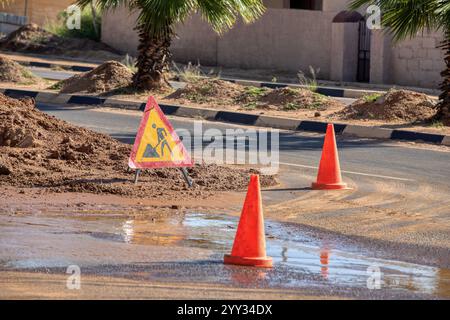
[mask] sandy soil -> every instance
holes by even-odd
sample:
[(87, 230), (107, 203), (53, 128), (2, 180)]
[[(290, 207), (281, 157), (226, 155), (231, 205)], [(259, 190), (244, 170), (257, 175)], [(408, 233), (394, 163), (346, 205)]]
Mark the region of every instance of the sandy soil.
[[(347, 120), (336, 120), (332, 122), (343, 123), (366, 126), (377, 126), (385, 128), (406, 130), (413, 131), (445, 135), (450, 135), (450, 127), (430, 124), (416, 124), (394, 123), (387, 124), (386, 122), (379, 120), (366, 120), (351, 119)], [(315, 117), (313, 111), (305, 110), (298, 110), (287, 115), (284, 111), (267, 110), (263, 111), (248, 110), (242, 111), (238, 106), (225, 107), (228, 110), (237, 111), (252, 114), (261, 114), (286, 118), (319, 121), (331, 121), (326, 117), (339, 110), (332, 110), (321, 112), (321, 117)], [(164, 98), (169, 94), (166, 92), (144, 92), (142, 93), (133, 93), (127, 94), (121, 93), (102, 95), (105, 97), (128, 101), (138, 102), (142, 102), (146, 101), (149, 95), (153, 95), (161, 103), (170, 103), (177, 104), (177, 101)], [(32, 90), (57, 93), (57, 89), (49, 89), (56, 81), (47, 81), (37, 85), (28, 85), (9, 83), (0, 83), (0, 87), (5, 89), (9, 88), (13, 89)], [(193, 107), (212, 109), (208, 106), (188, 102), (182, 105)]]
[(0, 41), (0, 49), (19, 52), (24, 52), (45, 54), (62, 55), (88, 59), (92, 58), (100, 60), (110, 60), (120, 58), (119, 52), (105, 44), (88, 39), (74, 38), (64, 38), (48, 32), (42, 28), (35, 24), (28, 24), (18, 29), (7, 36)]
[[(392, 181), (359, 177), (357, 185), (349, 175), (345, 175), (345, 181), (354, 189), (337, 192), (327, 192), (297, 189), (292, 189), (294, 199), (281, 203), (270, 205), (265, 208), (266, 217), (277, 220), (299, 224), (351, 237), (362, 243), (367, 242), (373, 245), (377, 245), (377, 241), (392, 248), (399, 247), (406, 251), (401, 258), (408, 259), (406, 252), (410, 251), (409, 258), (419, 261), (427, 257), (425, 262), (443, 266), (450, 267), (449, 249), (450, 245), (450, 226), (448, 222), (450, 218), (450, 202), (448, 198), (448, 187), (442, 186), (433, 186), (422, 182)], [(298, 186), (308, 185), (315, 177), (315, 172), (306, 170), (303, 174), (296, 172)], [(288, 171), (280, 176), (281, 182), (290, 176)], [(283, 185), (279, 188), (290, 186)]]
[(223, 299), (230, 300), (251, 298), (256, 300), (279, 299), (293, 300), (344, 299), (336, 296), (322, 296), (306, 295), (295, 290), (278, 289), (233, 288), (228, 286), (192, 283), (177, 283), (136, 280), (123, 278), (88, 275), (83, 275), (81, 290), (66, 290), (67, 274), (48, 274), (25, 272), (2, 271), (0, 275), (0, 285), (2, 289), (0, 293), (0, 299), (128, 299), (180, 299), (184, 300), (195, 299)]
[[(378, 126), (386, 128), (393, 128), (445, 135), (450, 135), (450, 127), (427, 121), (435, 113), (431, 108), (430, 97), (419, 93), (420, 98), (416, 99), (417, 93), (411, 93), (412, 97), (406, 105), (401, 105), (401, 101), (396, 100), (393, 104), (397, 111), (385, 112), (382, 120), (372, 116), (362, 117), (349, 115), (348, 108), (357, 109), (361, 106), (365, 107), (367, 104), (362, 99), (355, 102), (355, 106), (347, 107), (331, 98), (326, 99), (331, 102), (324, 105), (311, 100), (306, 104), (311, 107), (289, 109), (289, 110), (272, 102), (278, 99), (274, 99), (269, 103), (264, 103), (265, 97), (256, 102), (255, 108), (255, 100), (245, 100), (249, 97), (242, 97), (242, 87), (230, 83), (219, 95), (218, 99), (196, 94), (190, 96), (185, 92), (145, 92), (137, 93), (115, 92), (106, 95), (109, 97), (129, 101), (144, 101), (150, 95), (154, 95), (159, 102), (165, 103), (217, 110), (227, 110), (253, 114), (273, 116), (294, 119), (309, 120), (352, 124), (366, 126)], [(283, 105), (291, 106), (291, 101), (284, 99)], [(236, 102), (240, 97), (242, 102)], [(301, 105), (302, 100), (296, 104)], [(390, 109), (388, 104), (386, 110)]]
[(430, 98), (426, 94), (405, 90), (390, 89), (385, 95), (377, 95), (364, 97), (359, 99), (349, 106), (331, 116), (334, 118), (345, 120), (351, 119), (368, 120), (380, 120), (389, 123), (415, 123), (427, 121), (431, 121), (436, 114), (436, 101)]
[(9, 82), (27, 84), (33, 84), (38, 82), (41, 80), (35, 76), (27, 69), (16, 62), (8, 58), (4, 57), (0, 57), (0, 82)]
[[(133, 173), (127, 171), (131, 146), (120, 142), (106, 135), (73, 125), (37, 110), (32, 99), (13, 99), (0, 94), (0, 185), (21, 188), (41, 188), (55, 192), (83, 192), (101, 194), (112, 194), (135, 197), (166, 198), (183, 198), (188, 197), (202, 199), (210, 196), (216, 191), (245, 190), (248, 183), (249, 174), (259, 172), (250, 168), (242, 168), (209, 164), (197, 164), (187, 169), (194, 185), (189, 189), (179, 170), (167, 168), (143, 171), (140, 178), (140, 184), (133, 184)], [(261, 185), (266, 186), (276, 185), (274, 176), (261, 176)]]
[(180, 213), (187, 209), (223, 211), (231, 206), (240, 207), (242, 200), (242, 192), (221, 192), (205, 198), (200, 201), (195, 198), (187, 196), (181, 197), (173, 197), (169, 192), (166, 196), (155, 199), (151, 197), (133, 197), (108, 194), (99, 194), (72, 192), (69, 193), (53, 192), (45, 188), (25, 188), (3, 187), (0, 193), (2, 200), (2, 204), (0, 210), (3, 214), (20, 215), (36, 214), (55, 215), (67, 215), (69, 211), (71, 216), (77, 214), (92, 216), (96, 214), (114, 216), (114, 215), (136, 217), (142, 216), (146, 218), (157, 218), (161, 216), (170, 215)]
[(67, 79), (60, 82), (56, 85), (61, 87), (60, 93), (78, 93), (82, 92), (93, 93), (101, 93), (110, 91), (115, 89), (129, 86), (131, 84), (133, 75), (132, 71), (122, 64), (116, 61), (108, 61), (90, 71), (85, 73), (76, 74), (70, 78)]
[[(272, 69), (244, 69), (223, 67), (207, 66), (200, 66), (200, 69), (204, 75), (219, 75), (223, 78), (240, 79), (252, 81), (273, 82), (284, 83), (299, 84), (298, 71), (292, 71)], [(341, 82), (337, 81), (323, 80), (320, 71), (316, 75), (316, 80), (319, 86), (332, 87), (336, 87), (344, 89), (350, 89), (376, 91), (386, 91), (388, 90), (393, 86), (380, 84), (371, 84), (355, 82)], [(440, 92), (436, 89), (396, 86), (398, 88), (422, 92), (434, 96), (438, 96)], [(181, 70), (188, 67), (186, 64), (177, 63), (178, 69)], [(308, 78), (313, 78), (309, 70), (302, 70)]]
[(266, 110), (284, 113), (287, 115), (294, 114), (298, 112), (308, 112), (315, 116), (319, 115), (323, 112), (329, 112), (333, 110), (339, 110), (343, 108), (343, 104), (336, 100), (313, 92), (309, 90), (288, 88), (273, 89), (265, 88), (260, 88), (236, 84), (218, 79), (200, 79), (188, 83), (185, 88), (179, 89), (165, 98), (179, 104), (194, 103), (198, 105), (204, 105), (213, 109), (236, 109), (240, 111), (258, 111), (263, 114)]
[(42, 79), (42, 81), (36, 84), (25, 84), (9, 82), (0, 82), (0, 89), (14, 89), (25, 90), (34, 91), (47, 92), (58, 93), (59, 90), (54, 89), (50, 89), (57, 81)]
[[(278, 82), (285, 83), (299, 84), (298, 74), (297, 72), (277, 70), (257, 69), (243, 69), (201, 66), (202, 71), (205, 75), (212, 74), (219, 74), (225, 78), (235, 78), (268, 82), (275, 80)], [(34, 61), (66, 65), (78, 65), (94, 67), (108, 60), (108, 56), (102, 59), (101, 54), (95, 60), (95, 57), (73, 57), (57, 55), (43, 55), (28, 53), (1, 52), (0, 55), (8, 56), (15, 60)], [(340, 82), (321, 80), (319, 73), (317, 81), (320, 86), (325, 86), (340, 87), (350, 89), (377, 91), (386, 91), (392, 87), (388, 85), (381, 85), (371, 84), (368, 88), (366, 83), (350, 82)], [(422, 88), (406, 87), (396, 86), (396, 87), (425, 93), (432, 96), (438, 96), (440, 92), (436, 89)], [(177, 63), (179, 69), (183, 69), (183, 64)], [(173, 74), (176, 75), (177, 70), (173, 70)], [(123, 59), (116, 59), (115, 60), (120, 61)]]
[(6, 57), (15, 61), (26, 62), (37, 62), (54, 64), (66, 66), (74, 66), (72, 65), (91, 67), (96, 67), (99, 65), (96, 63), (92, 63), (76, 60), (66, 59), (68, 58), (61, 59), (60, 57), (49, 55), (37, 55), (29, 53), (18, 53), (5, 51), (1, 51), (0, 54), (1, 57)]

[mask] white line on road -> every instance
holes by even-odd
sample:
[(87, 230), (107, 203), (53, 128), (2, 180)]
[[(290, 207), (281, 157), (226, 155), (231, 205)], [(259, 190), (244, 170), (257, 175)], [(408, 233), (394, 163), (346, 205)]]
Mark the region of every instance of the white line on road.
[[(366, 176), (378, 178), (395, 180), (402, 181), (415, 181), (415, 180), (404, 178), (388, 176), (380, 175), (365, 173), (349, 171), (341, 171), (342, 173), (358, 175), (362, 176)], [(299, 167), (313, 169), (317, 170), (318, 168), (314, 166), (305, 165), (290, 163), (283, 162), (279, 162), (278, 164), (288, 166)]]

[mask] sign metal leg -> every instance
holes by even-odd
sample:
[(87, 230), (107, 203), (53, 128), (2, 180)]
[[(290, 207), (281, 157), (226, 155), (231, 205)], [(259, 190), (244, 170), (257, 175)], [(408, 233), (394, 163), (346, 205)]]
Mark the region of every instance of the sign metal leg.
[(183, 174), (183, 176), (185, 180), (189, 187), (192, 187), (193, 183), (190, 177), (189, 176), (187, 171), (185, 167), (181, 168), (181, 170)]
[[(188, 173), (186, 169), (187, 168), (180, 168), (181, 171), (185, 180), (189, 187), (192, 187), (193, 183), (192, 179), (190, 178)], [(135, 172), (135, 177), (134, 184), (137, 185), (138, 183), (139, 178), (141, 171), (141, 169), (137, 169)]]
[(141, 172), (140, 168), (139, 170), (138, 168), (135, 173), (135, 180), (134, 182), (136, 186), (138, 183), (139, 176)]

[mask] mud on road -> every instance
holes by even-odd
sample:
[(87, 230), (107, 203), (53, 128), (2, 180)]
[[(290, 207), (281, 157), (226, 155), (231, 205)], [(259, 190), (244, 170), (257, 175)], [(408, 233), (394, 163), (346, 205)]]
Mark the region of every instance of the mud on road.
[[(225, 215), (188, 211), (183, 213), (150, 220), (146, 217), (114, 217), (94, 214), (86, 215), (52, 217), (39, 215), (22, 217), (10, 216), (0, 216), (2, 230), (1, 241), (5, 246), (0, 258), (0, 283), (5, 287), (0, 296), (7, 298), (15, 297), (118, 298), (181, 298), (190, 294), (192, 298), (249, 298), (243, 295), (243, 289), (253, 298), (291, 299), (320, 297), (361, 298), (405, 298), (428, 299), (450, 297), (450, 272), (446, 269), (385, 258), (383, 249), (362, 245), (358, 246), (346, 239), (296, 225), (266, 220), (267, 253), (274, 259), (275, 264), (272, 269), (247, 268), (222, 264), (223, 255), (231, 249), (238, 219)], [(68, 265), (78, 265), (82, 273), (81, 290), (67, 290), (63, 277)], [(369, 267), (380, 271), (380, 288), (375, 289), (367, 285)], [(97, 290), (94, 284), (108, 290)]]
[[(19, 192), (27, 192), (27, 188), (34, 188), (33, 193), (37, 189), (43, 192), (73, 192), (101, 194), (111, 194), (132, 197), (143, 197), (153, 199), (179, 199), (183, 198), (202, 199), (209, 197), (216, 192), (245, 190), (250, 173), (258, 173), (259, 170), (211, 164), (197, 164), (187, 170), (194, 183), (193, 188), (188, 188), (180, 171), (176, 169), (156, 169), (143, 172), (137, 185), (133, 184), (133, 173), (128, 171), (128, 158), (132, 147), (103, 134), (73, 125), (37, 110), (32, 99), (19, 100), (10, 98), (0, 94), (0, 187), (17, 187)], [(274, 186), (277, 182), (273, 176), (261, 176), (262, 186)]]

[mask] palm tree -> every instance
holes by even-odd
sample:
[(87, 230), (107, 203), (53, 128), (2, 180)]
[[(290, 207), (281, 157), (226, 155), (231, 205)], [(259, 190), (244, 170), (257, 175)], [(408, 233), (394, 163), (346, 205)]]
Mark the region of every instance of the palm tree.
[(445, 53), (445, 61), (446, 69), (440, 74), (443, 78), (440, 88), (442, 93), (439, 98), (437, 119), (442, 119), (443, 123), (450, 126), (450, 1), (446, 0), (353, 0), (350, 6), (354, 10), (363, 6), (370, 5), (378, 5), (382, 13), (382, 25), (387, 28), (393, 34), (394, 40), (399, 41), (408, 38), (416, 37), (417, 33), (425, 29), (430, 30), (443, 30), (444, 34), (444, 39), (441, 46)]
[[(132, 10), (140, 11), (134, 28), (138, 31), (139, 39), (138, 54), (136, 66), (138, 70), (134, 76), (134, 87), (147, 90), (167, 86), (167, 81), (165, 75), (168, 70), (171, 57), (170, 46), (175, 33), (176, 24), (184, 21), (193, 13), (198, 12), (212, 27), (219, 34), (232, 27), (240, 15), (245, 23), (252, 22), (262, 15), (265, 9), (262, 0), (94, 0), (96, 4), (101, 10), (114, 9), (120, 6), (125, 6)], [(90, 5), (92, 0), (77, 0), (76, 3), (82, 7)]]

